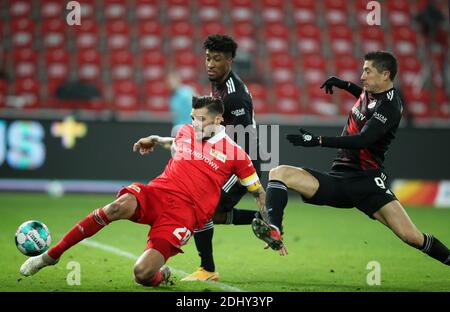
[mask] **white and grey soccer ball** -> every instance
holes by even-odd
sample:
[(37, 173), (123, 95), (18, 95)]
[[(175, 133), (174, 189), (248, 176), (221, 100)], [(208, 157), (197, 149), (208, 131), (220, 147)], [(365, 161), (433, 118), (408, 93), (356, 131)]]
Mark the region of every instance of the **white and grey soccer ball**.
[(18, 249), (21, 253), (27, 256), (36, 256), (41, 254), (48, 250), (51, 243), (51, 234), (47, 226), (43, 223), (39, 221), (34, 220), (30, 220), (23, 223), (19, 226), (16, 232), (15, 237), (15, 242)]

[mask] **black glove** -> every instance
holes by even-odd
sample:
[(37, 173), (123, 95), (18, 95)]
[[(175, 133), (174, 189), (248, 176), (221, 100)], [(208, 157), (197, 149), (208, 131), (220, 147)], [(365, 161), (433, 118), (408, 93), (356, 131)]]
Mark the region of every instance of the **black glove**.
[(287, 140), (291, 142), (294, 146), (301, 146), (310, 147), (319, 146), (320, 144), (320, 137), (316, 136), (309, 132), (301, 128), (299, 130), (301, 134), (289, 134), (286, 136)]
[(333, 86), (342, 89), (346, 88), (348, 86), (348, 82), (340, 79), (336, 77), (332, 76), (331, 76), (322, 84), (321, 89), (325, 87), (325, 90), (327, 94), (333, 94)]

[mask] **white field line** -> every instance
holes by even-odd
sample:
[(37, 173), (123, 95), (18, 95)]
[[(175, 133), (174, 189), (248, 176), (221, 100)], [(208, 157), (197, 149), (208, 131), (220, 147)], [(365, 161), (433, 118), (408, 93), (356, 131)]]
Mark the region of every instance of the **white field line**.
[[(136, 261), (139, 257), (136, 255), (131, 253), (110, 245), (98, 242), (91, 239), (84, 239), (81, 244), (106, 251), (117, 255), (126, 258)], [(243, 292), (243, 290), (239, 288), (235, 287), (220, 282), (208, 281), (204, 283), (214, 285), (226, 291), (235, 292)], [(170, 267), (171, 271), (182, 278), (188, 275), (186, 272)]]

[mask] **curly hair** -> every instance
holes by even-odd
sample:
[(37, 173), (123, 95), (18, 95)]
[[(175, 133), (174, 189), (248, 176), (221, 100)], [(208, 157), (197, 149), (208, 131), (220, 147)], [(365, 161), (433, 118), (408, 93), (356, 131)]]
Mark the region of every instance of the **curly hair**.
[(226, 53), (226, 54), (230, 54), (232, 58), (234, 58), (236, 54), (237, 47), (238, 47), (237, 43), (233, 40), (233, 38), (227, 35), (216, 34), (212, 34), (207, 37), (203, 44), (204, 49), (207, 50)]

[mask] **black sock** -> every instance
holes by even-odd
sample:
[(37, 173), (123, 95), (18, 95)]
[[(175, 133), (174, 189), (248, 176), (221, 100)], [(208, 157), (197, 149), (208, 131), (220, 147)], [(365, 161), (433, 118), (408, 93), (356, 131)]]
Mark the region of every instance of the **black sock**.
[(284, 212), (284, 208), (286, 207), (288, 200), (287, 186), (283, 182), (276, 180), (270, 180), (267, 187), (266, 194), (266, 207), (268, 211), (270, 219), (272, 224), (276, 226), (282, 231), (282, 221)]
[(227, 212), (227, 218), (225, 224), (244, 225), (248, 225), (252, 223), (252, 221), (255, 217), (256, 210), (247, 210), (234, 208), (229, 212)]
[(450, 250), (436, 238), (431, 235), (432, 234), (423, 233), (424, 237), (424, 243), (421, 249), (421, 251), (422, 251), (431, 257), (447, 265), (450, 265)]
[(212, 221), (209, 221), (199, 232), (195, 232), (194, 237), (196, 247), (199, 255), (201, 259), (201, 267), (208, 271), (213, 272), (215, 271), (215, 266), (213, 256), (213, 251), (212, 240), (214, 232), (214, 225)]

